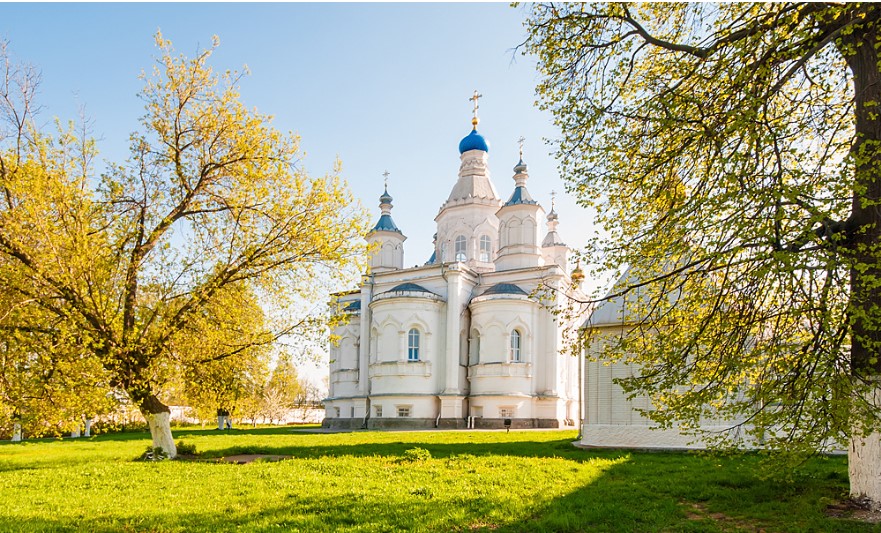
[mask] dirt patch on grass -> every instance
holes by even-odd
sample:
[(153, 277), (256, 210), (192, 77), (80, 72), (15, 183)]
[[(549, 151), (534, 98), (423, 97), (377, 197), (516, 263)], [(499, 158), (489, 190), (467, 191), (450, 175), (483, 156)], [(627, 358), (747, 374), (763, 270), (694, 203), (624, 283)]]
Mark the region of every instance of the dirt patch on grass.
[(237, 464), (246, 464), (259, 461), (270, 462), (275, 462), (290, 458), (290, 456), (282, 455), (256, 454), (241, 454), (239, 455), (234, 455), (220, 458), (216, 461)]
[(765, 529), (756, 524), (746, 520), (733, 518), (728, 516), (723, 513), (714, 512), (709, 512), (705, 505), (701, 503), (681, 501), (681, 504), (685, 506), (686, 518), (689, 520), (711, 520), (715, 522), (724, 524), (742, 530), (760, 532), (765, 532)]
[(873, 524), (881, 523), (881, 511), (873, 510), (867, 501), (848, 499), (827, 506), (826, 511), (826, 515), (830, 517), (855, 520)]

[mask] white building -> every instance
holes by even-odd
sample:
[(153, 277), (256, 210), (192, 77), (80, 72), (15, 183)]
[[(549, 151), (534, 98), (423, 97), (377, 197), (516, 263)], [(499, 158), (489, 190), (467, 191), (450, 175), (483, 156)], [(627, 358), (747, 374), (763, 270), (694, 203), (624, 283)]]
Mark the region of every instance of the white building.
[(503, 427), (507, 419), (513, 428), (576, 426), (578, 417), (578, 359), (563, 353), (563, 329), (551, 311), (573, 290), (568, 263), (569, 251), (556, 232), (558, 217), (552, 208), (548, 214), (527, 192), (528, 169), (521, 159), (514, 168), (513, 188), (503, 201), (491, 179), (488, 165), (489, 145), (477, 131), (476, 105), (473, 129), (459, 144), (461, 164), (457, 180), (434, 220), (437, 225), (434, 255), (421, 267), (403, 268), (404, 234), (391, 217), (392, 198), (386, 190), (380, 198), (381, 217), (366, 238), (376, 249), (359, 290), (337, 295), (337, 304), (351, 319), (334, 331), (340, 342), (331, 347), (330, 378), (324, 426), (340, 428), (417, 427)]
[[(583, 419), (580, 446), (599, 447), (661, 449), (701, 449), (707, 447), (707, 442), (698, 435), (681, 433), (677, 428), (662, 429), (640, 412), (654, 409), (649, 397), (640, 394), (630, 398), (614, 380), (638, 375), (639, 369), (634, 365), (623, 362), (610, 362), (603, 359), (604, 347), (638, 326), (642, 320), (637, 309), (645, 309), (646, 303), (641, 297), (637, 278), (628, 270), (612, 289), (606, 299), (595, 308), (582, 326), (584, 334), (589, 341), (584, 344), (583, 395)], [(717, 418), (702, 419), (699, 430), (711, 434), (723, 434), (739, 440), (741, 434), (736, 428), (745, 421)], [(624, 295), (610, 297), (629, 286), (635, 288)], [(755, 447), (759, 443), (752, 442), (748, 445)]]

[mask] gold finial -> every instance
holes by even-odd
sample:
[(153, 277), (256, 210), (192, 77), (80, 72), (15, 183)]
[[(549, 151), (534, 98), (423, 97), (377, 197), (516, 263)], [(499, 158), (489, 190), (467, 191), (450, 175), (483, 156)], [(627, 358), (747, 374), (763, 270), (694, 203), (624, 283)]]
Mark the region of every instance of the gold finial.
[(519, 157), (520, 161), (522, 161), (523, 155), (523, 147), (525, 139), (526, 138), (521, 135), (518, 140), (519, 146)]
[(580, 284), (584, 280), (585, 276), (580, 266), (580, 258), (579, 258), (576, 265), (575, 269), (571, 272), (570, 279), (576, 284)]
[(475, 90), (472, 97), (469, 98), (469, 100), (473, 101), (473, 113), (472, 124), (475, 129), (479, 121), (477, 114), (479, 108), (478, 101), (483, 95), (479, 94), (477, 90)]

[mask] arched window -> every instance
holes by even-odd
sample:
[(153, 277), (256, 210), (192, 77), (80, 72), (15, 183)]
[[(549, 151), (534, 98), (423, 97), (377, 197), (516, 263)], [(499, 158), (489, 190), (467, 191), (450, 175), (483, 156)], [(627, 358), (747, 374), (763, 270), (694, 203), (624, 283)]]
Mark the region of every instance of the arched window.
[(484, 235), (480, 237), (480, 261), (485, 262), (489, 262), (491, 255), (491, 241), (489, 236)]
[(455, 261), (466, 261), (466, 238), (460, 235), (456, 237), (455, 242)]
[(408, 338), (408, 361), (419, 361), (420, 355), (420, 332), (415, 328), (409, 329)]
[(512, 362), (521, 362), (521, 333), (516, 329), (512, 331), (510, 339), (511, 359)]

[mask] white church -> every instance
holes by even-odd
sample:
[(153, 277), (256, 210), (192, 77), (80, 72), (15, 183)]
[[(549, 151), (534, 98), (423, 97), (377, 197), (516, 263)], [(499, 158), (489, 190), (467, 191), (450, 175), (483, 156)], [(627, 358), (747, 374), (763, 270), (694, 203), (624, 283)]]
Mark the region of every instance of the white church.
[[(625, 298), (613, 298), (566, 324), (552, 311), (565, 308), (570, 297), (584, 298), (579, 289), (584, 276), (579, 267), (570, 270), (568, 249), (557, 232), (558, 216), (552, 205), (548, 214), (527, 190), (528, 170), (522, 159), (513, 168), (513, 184), (503, 200), (489, 175), (489, 143), (479, 133), (475, 92), (473, 129), (459, 144), (461, 165), (455, 184), (436, 216), (435, 253), (422, 267), (403, 268), (405, 234), (392, 220), (392, 198), (386, 189), (380, 197), (381, 217), (365, 238), (376, 250), (359, 289), (335, 295), (334, 305), (349, 318), (332, 332), (339, 340), (330, 347), (330, 374), (323, 426), (329, 428), (579, 428), (582, 446), (668, 448), (703, 447), (703, 443), (673, 430), (657, 430), (638, 410), (651, 408), (648, 398), (628, 398), (614, 380), (635, 371), (627, 365), (597, 362), (607, 335), (618, 335), (631, 327)], [(578, 358), (565, 348), (573, 341), (563, 336), (579, 329), (595, 333)], [(708, 430), (725, 431), (722, 421), (708, 421)]]
[(580, 271), (570, 273), (569, 250), (557, 233), (558, 216), (552, 207), (549, 213), (528, 193), (528, 166), (521, 159), (513, 168), (513, 181), (503, 199), (489, 175), (489, 143), (477, 132), (476, 93), (472, 131), (459, 143), (460, 165), (458, 177), (435, 219), (437, 226), (434, 255), (421, 267), (403, 268), (405, 233), (392, 221), (392, 199), (387, 190), (380, 197), (381, 217), (365, 239), (376, 248), (359, 290), (337, 295), (336, 304), (350, 319), (333, 332), (340, 340), (331, 347), (329, 388), (324, 426), (334, 428), (375, 428), (420, 427), (461, 428), (555, 428), (577, 425), (579, 389), (578, 359), (564, 353), (563, 329), (552, 312), (578, 284)]

